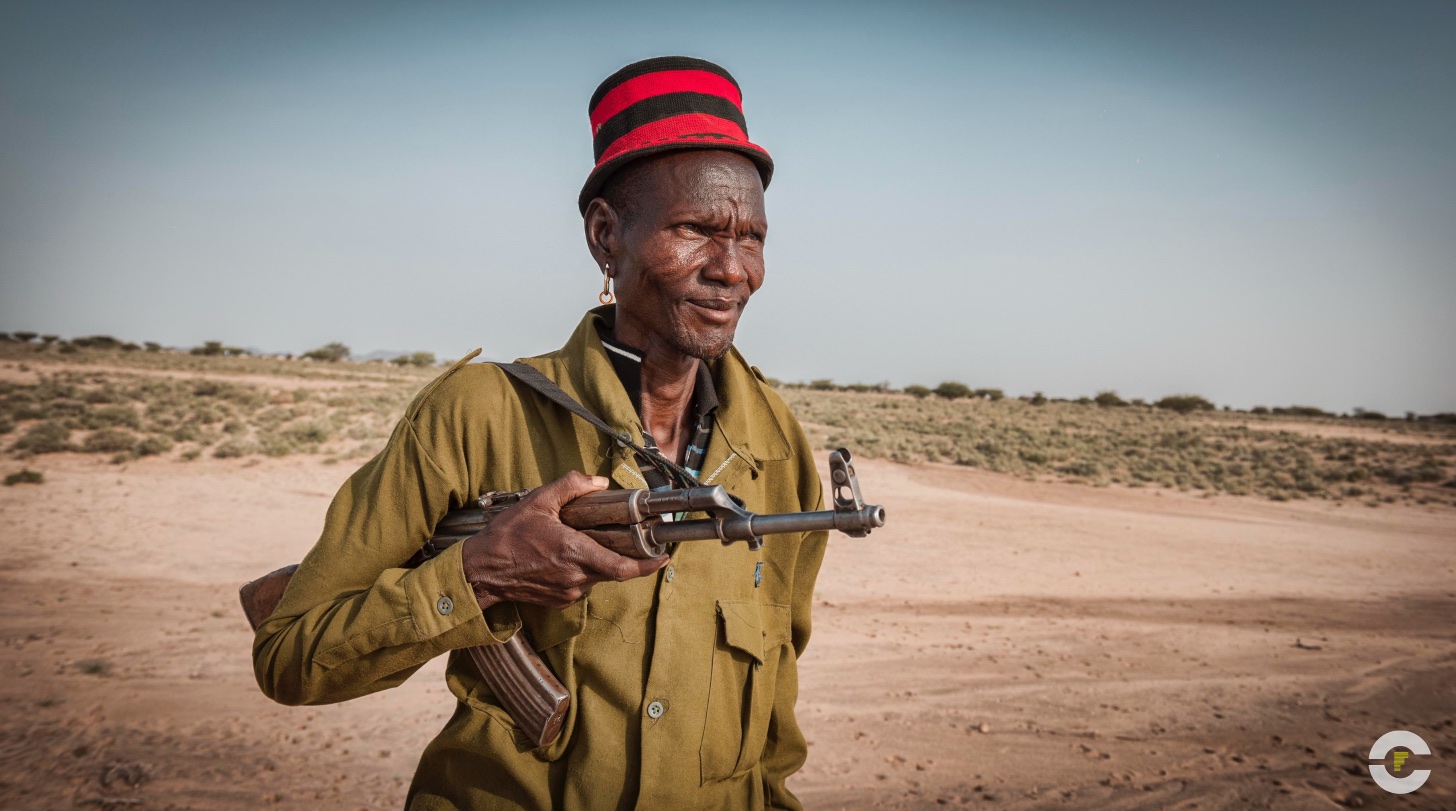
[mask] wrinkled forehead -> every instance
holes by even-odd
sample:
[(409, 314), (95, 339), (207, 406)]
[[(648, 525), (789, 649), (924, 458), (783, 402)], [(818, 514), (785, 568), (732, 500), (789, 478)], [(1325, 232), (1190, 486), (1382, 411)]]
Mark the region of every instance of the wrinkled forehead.
[(747, 158), (732, 152), (712, 150), (692, 150), (666, 154), (652, 159), (653, 165), (647, 169), (642, 190), (650, 207), (666, 210), (699, 210), (705, 213), (733, 213), (742, 218), (762, 219), (764, 215), (764, 196), (762, 180), (755, 164)]

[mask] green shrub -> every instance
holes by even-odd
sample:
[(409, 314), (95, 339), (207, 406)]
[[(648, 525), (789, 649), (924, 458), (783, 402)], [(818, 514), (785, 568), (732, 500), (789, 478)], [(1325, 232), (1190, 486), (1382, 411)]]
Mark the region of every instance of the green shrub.
[(1098, 476), (1103, 472), (1101, 466), (1093, 461), (1087, 460), (1083, 460), (1060, 466), (1056, 468), (1057, 472), (1071, 476), (1090, 478)]
[(85, 402), (91, 404), (106, 404), (127, 402), (127, 398), (113, 388), (108, 386), (102, 387), (88, 391), (80, 398)]
[(1319, 407), (1295, 405), (1286, 407), (1276, 407), (1272, 409), (1273, 414), (1285, 416), (1314, 417), (1320, 417), (1333, 416)]
[(140, 427), (140, 421), (138, 415), (129, 405), (109, 405), (101, 408), (89, 410), (80, 414), (80, 423), (82, 427), (89, 429), (124, 426), (135, 429)]
[(1100, 392), (1093, 398), (1093, 402), (1100, 406), (1107, 407), (1120, 407), (1128, 405), (1115, 391), (1110, 390)]
[(947, 399), (957, 399), (966, 398), (972, 396), (973, 390), (964, 384), (956, 381), (944, 381), (933, 390), (934, 395)]
[(200, 356), (220, 356), (224, 354), (224, 347), (221, 341), (207, 341), (202, 345), (191, 349), (189, 354)]
[(171, 430), (169, 435), (171, 439), (180, 442), (193, 442), (200, 441), (203, 437), (203, 431), (194, 423), (186, 423)]
[(86, 452), (101, 453), (131, 452), (136, 450), (138, 442), (136, 437), (129, 432), (114, 428), (105, 428), (93, 432), (84, 441), (83, 448)]
[(932, 391), (928, 387), (921, 385), (915, 384), (904, 387), (903, 392), (919, 399), (923, 399), (931, 395)]
[(223, 459), (232, 458), (237, 458), (249, 455), (258, 451), (255, 447), (237, 440), (229, 440), (218, 445), (213, 452), (214, 457)]
[(839, 389), (831, 379), (819, 379), (811, 381), (809, 388), (816, 391), (833, 391)]
[(121, 343), (111, 336), (84, 336), (71, 339), (71, 343), (76, 346), (84, 348), (90, 348), (107, 350), (119, 348)]
[(281, 431), (282, 435), (295, 442), (306, 444), (317, 444), (326, 441), (333, 432), (333, 428), (328, 423), (320, 421), (309, 421), (311, 422), (296, 423), (288, 426)]
[(1270, 413), (1269, 407), (1263, 406), (1254, 406), (1250, 411), (1251, 414), (1262, 415), (1266, 415)]
[(11, 448), (22, 456), (69, 451), (76, 449), (69, 441), (70, 429), (56, 420), (48, 420), (32, 426)]
[(1371, 420), (1386, 420), (1387, 418), (1383, 412), (1368, 410), (1358, 407), (1353, 410), (1353, 415), (1356, 419)]
[(1173, 395), (1164, 397), (1154, 403), (1154, 407), (1170, 410), (1184, 414), (1196, 411), (1210, 411), (1215, 410), (1215, 406), (1203, 396), (1189, 394)]
[(321, 347), (303, 353), (302, 357), (310, 359), (328, 362), (338, 362), (349, 358), (351, 354), (349, 347), (342, 343), (333, 342)]
[(151, 435), (142, 440), (137, 446), (135, 450), (138, 455), (142, 456), (163, 454), (169, 452), (173, 446), (172, 442), (164, 435)]
[(14, 473), (7, 475), (4, 480), (4, 486), (13, 486), (17, 484), (41, 484), (44, 480), (43, 473), (26, 468)]
[(972, 391), (971, 396), (987, 399), (994, 401), (998, 401), (1004, 399), (1004, 394), (1003, 390), (996, 388), (979, 388)]
[(1048, 401), (1042, 392), (1038, 391), (1034, 393), (1029, 402), (1032, 406), (1038, 406), (1045, 405)]

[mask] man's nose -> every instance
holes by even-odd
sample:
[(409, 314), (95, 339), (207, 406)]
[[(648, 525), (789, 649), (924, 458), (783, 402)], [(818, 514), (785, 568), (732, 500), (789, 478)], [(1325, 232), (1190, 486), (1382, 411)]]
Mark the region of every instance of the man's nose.
[(704, 269), (704, 276), (717, 283), (729, 287), (735, 287), (744, 283), (748, 275), (748, 270), (745, 264), (747, 258), (734, 238), (714, 240), (718, 248), (713, 258)]

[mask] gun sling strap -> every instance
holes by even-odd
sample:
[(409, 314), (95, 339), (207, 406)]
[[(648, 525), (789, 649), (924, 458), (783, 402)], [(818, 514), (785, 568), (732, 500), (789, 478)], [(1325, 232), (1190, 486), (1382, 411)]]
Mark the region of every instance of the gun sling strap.
[(588, 423), (623, 447), (630, 448), (665, 475), (669, 481), (676, 479), (685, 487), (702, 486), (695, 475), (668, 459), (658, 450), (646, 448), (633, 442), (628, 432), (616, 432), (605, 422), (587, 409), (534, 367), (521, 363), (499, 363), (499, 367), (511, 377)]

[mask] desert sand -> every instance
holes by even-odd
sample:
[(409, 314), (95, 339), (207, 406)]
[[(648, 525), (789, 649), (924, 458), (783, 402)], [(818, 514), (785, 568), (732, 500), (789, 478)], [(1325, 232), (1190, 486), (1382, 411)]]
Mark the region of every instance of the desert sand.
[[(890, 525), (867, 539), (835, 538), (818, 582), (813, 639), (803, 659), (799, 716), (811, 742), (809, 763), (791, 783), (808, 808), (1451, 808), (1456, 799), (1456, 511), (1449, 507), (1334, 505), (1032, 482), (969, 469), (860, 460), (858, 469), (868, 500), (886, 505)], [(8, 810), (81, 807), (161, 809), (398, 809), (420, 750), (453, 710), (439, 659), (398, 689), (335, 706), (290, 709), (266, 701), (252, 680), (249, 630), (236, 603), (239, 584), (303, 555), (317, 533), (328, 498), (352, 468), (309, 457), (257, 460), (143, 460), (118, 466), (82, 455), (58, 454), (31, 461), (46, 482), (0, 488), (0, 806)], [(1370, 744), (1391, 729), (1412, 729), (1435, 750), (1412, 765), (1434, 770), (1425, 788), (1403, 798), (1381, 792), (1365, 771)]]

